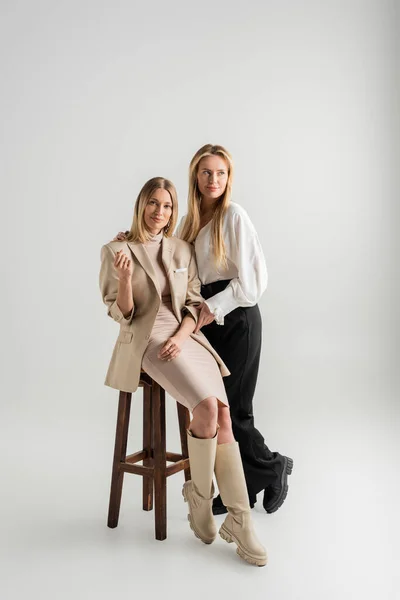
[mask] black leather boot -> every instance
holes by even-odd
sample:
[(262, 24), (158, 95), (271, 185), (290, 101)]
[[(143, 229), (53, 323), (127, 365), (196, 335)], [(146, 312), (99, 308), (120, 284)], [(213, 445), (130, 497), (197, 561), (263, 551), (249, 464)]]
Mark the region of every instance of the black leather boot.
[[(219, 495), (213, 499), (212, 511), (214, 515), (226, 514), (228, 512), (226, 507), (225, 507), (223, 503), (220, 495)], [(249, 494), (249, 501), (251, 510), (254, 506), (256, 502), (256, 496), (251, 495), (251, 497)]]
[(263, 506), (267, 513), (273, 513), (281, 507), (286, 498), (288, 491), (288, 485), (287, 480), (293, 469), (293, 459), (285, 456), (283, 458), (282, 470), (279, 478), (276, 484), (267, 486), (264, 491)]

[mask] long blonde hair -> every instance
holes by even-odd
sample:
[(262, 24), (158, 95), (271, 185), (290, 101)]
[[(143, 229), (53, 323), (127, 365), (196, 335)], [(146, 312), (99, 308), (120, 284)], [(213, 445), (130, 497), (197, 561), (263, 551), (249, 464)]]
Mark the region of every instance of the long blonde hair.
[(177, 193), (175, 187), (172, 182), (167, 179), (160, 177), (154, 177), (145, 183), (140, 191), (135, 203), (133, 220), (130, 231), (127, 236), (127, 240), (133, 242), (139, 242), (144, 243), (152, 237), (151, 233), (145, 228), (144, 211), (149, 201), (156, 189), (165, 189), (170, 195), (172, 203), (172, 213), (168, 224), (164, 229), (164, 236), (171, 237), (176, 225), (178, 214), (178, 208)]
[(222, 265), (227, 267), (226, 250), (224, 242), (222, 229), (223, 219), (231, 200), (231, 195), (233, 175), (233, 160), (231, 155), (223, 146), (217, 145), (206, 144), (196, 152), (190, 163), (189, 176), (188, 211), (180, 237), (189, 243), (193, 243), (199, 233), (200, 227), (200, 212), (201, 196), (197, 181), (198, 168), (201, 160), (206, 157), (215, 155), (219, 156), (225, 160), (228, 166), (228, 178), (226, 188), (224, 193), (218, 200), (212, 220), (212, 224), (211, 239), (213, 250), (214, 259), (217, 266)]

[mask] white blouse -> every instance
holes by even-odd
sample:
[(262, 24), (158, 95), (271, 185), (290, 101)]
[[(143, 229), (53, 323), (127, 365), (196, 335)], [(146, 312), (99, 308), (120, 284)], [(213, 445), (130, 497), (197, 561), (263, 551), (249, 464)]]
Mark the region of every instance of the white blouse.
[[(194, 243), (199, 276), (203, 285), (221, 280), (232, 279), (227, 287), (222, 291), (208, 299), (206, 303), (215, 317), (217, 325), (224, 325), (224, 316), (238, 307), (245, 307), (254, 306), (259, 300), (267, 285), (268, 276), (262, 248), (255, 229), (246, 211), (238, 204), (231, 202), (223, 221), (223, 234), (227, 257), (227, 269), (221, 266), (217, 268), (214, 261), (211, 239), (211, 221), (201, 229)], [(180, 221), (176, 234), (180, 237), (186, 215)]]

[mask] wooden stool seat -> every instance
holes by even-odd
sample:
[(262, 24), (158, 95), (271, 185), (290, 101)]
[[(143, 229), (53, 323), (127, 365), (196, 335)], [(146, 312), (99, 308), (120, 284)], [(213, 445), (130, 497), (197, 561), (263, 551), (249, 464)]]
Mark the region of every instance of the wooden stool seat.
[[(124, 474), (131, 473), (143, 476), (143, 510), (150, 511), (153, 507), (153, 491), (155, 510), (155, 536), (157, 540), (163, 540), (167, 537), (166, 514), (166, 478), (180, 471), (184, 471), (185, 482), (190, 479), (190, 472), (186, 433), (190, 420), (189, 411), (182, 405), (177, 402), (181, 447), (181, 454), (166, 451), (165, 402), (165, 390), (154, 381), (149, 375), (142, 371), (140, 378), (139, 386), (143, 388), (143, 449), (127, 456), (127, 445), (131, 400), (131, 393), (120, 391), (119, 396), (119, 401), (111, 485), (108, 519), (108, 527), (113, 528), (118, 526)], [(139, 461), (143, 461), (143, 465), (137, 465)], [(166, 464), (171, 461), (171, 465)]]

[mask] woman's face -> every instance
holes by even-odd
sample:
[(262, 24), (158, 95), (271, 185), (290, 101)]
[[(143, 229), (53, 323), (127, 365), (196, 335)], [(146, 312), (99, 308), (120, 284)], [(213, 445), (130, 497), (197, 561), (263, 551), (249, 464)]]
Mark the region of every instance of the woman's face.
[(215, 200), (222, 196), (226, 189), (228, 178), (228, 166), (226, 160), (220, 156), (215, 155), (205, 157), (199, 162), (197, 174), (197, 180), (199, 191), (204, 199)]
[(146, 229), (154, 235), (158, 234), (168, 223), (172, 214), (173, 204), (169, 192), (163, 188), (158, 188), (152, 194), (148, 201), (144, 211), (144, 218)]

